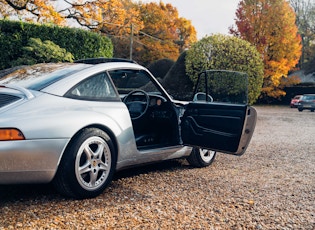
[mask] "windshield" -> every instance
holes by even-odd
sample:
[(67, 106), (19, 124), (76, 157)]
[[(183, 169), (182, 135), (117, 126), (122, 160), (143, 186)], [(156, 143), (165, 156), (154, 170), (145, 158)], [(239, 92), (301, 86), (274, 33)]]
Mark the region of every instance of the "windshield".
[(28, 89), (35, 90), (40, 90), (65, 77), (81, 70), (90, 67), (90, 65), (79, 64), (65, 63), (43, 63), (30, 66), (24, 66), (0, 78), (0, 84), (12, 84), (20, 86)]
[(125, 69), (121, 70), (122, 69), (118, 70), (110, 71), (109, 73), (120, 95), (121, 94), (127, 94), (132, 91), (135, 90), (143, 90), (149, 93), (154, 94), (161, 94), (161, 92), (152, 81), (150, 77), (146, 71), (140, 70), (131, 70)]
[(301, 98), (304, 100), (315, 100), (315, 95), (305, 95)]

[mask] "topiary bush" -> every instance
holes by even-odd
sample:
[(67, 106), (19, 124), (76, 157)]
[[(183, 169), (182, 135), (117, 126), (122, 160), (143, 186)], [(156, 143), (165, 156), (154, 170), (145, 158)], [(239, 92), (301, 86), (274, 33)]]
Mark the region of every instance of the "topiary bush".
[(248, 82), (248, 100), (249, 104), (253, 104), (256, 101), (260, 94), (263, 81), (263, 61), (259, 53), (253, 45), (246, 41), (236, 37), (225, 35), (218, 34), (210, 36), (206, 36), (194, 44), (187, 52), (185, 63), (186, 73), (195, 84), (199, 73), (204, 70), (215, 69), (237, 71), (247, 73), (249, 77)]
[(168, 72), (161, 82), (163, 86), (172, 97), (177, 100), (192, 100), (193, 96), (193, 87), (194, 85), (192, 81), (186, 73), (185, 66), (185, 60), (187, 52), (185, 50), (179, 57), (175, 63)]
[(167, 73), (171, 68), (174, 64), (175, 63), (173, 60), (169, 59), (160, 59), (148, 65), (148, 69), (155, 77), (159, 79), (163, 79)]

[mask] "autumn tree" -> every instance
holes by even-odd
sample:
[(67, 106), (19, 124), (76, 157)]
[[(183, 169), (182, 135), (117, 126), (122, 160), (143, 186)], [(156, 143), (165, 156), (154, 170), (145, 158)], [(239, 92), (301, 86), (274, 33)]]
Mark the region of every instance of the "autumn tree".
[(235, 18), (236, 27), (229, 28), (231, 33), (247, 41), (256, 46), (262, 57), (264, 62), (264, 80), (261, 97), (270, 97), (277, 98), (286, 94), (285, 93), (280, 86), (282, 78), (286, 76), (291, 69), (295, 67), (299, 60), (301, 53), (301, 41), (295, 21), (295, 13), (287, 1), (283, 0), (241, 0), (236, 11), (236, 20)]
[(75, 1), (62, 0), (0, 0), (0, 4), (1, 8), (0, 13), (3, 18), (8, 18), (11, 16), (18, 17), (23, 20), (28, 21), (32, 21), (62, 25), (68, 22), (75, 22), (81, 26), (94, 30), (98, 30), (102, 29), (104, 22), (107, 23), (107, 27), (112, 31), (125, 25), (127, 16), (130, 22), (135, 23), (137, 15), (132, 14), (132, 16), (124, 9), (124, 3), (129, 0), (91, 0), (87, 1), (83, 0), (73, 0)]
[(196, 35), (196, 31), (189, 20), (179, 17), (177, 9), (170, 4), (165, 4), (161, 2), (159, 3), (154, 3), (140, 4), (140, 15), (144, 25), (143, 29), (139, 33), (136, 42), (137, 51), (135, 59), (141, 59), (145, 65), (146, 64), (159, 59), (168, 58), (175, 61), (183, 50), (189, 47), (194, 42), (197, 40)]
[(177, 28), (176, 33), (178, 37), (177, 36), (177, 40), (174, 41), (180, 46), (180, 52), (181, 52), (190, 48), (192, 44), (196, 42), (197, 40), (196, 31), (194, 27), (193, 25), (192, 27), (191, 21), (182, 17), (178, 19), (177, 20)]
[(0, 0), (0, 17), (7, 19), (9, 19), (12, 17), (18, 18), (24, 21), (33, 21), (45, 23), (52, 23), (58, 25), (63, 25), (65, 22), (65, 17), (61, 13), (56, 10), (56, 1), (48, 0)]
[(296, 24), (299, 30), (299, 34), (301, 35), (303, 47), (302, 48), (302, 55), (300, 61), (300, 67), (304, 69), (304, 68), (312, 65), (311, 71), (315, 71), (315, 14), (315, 2), (310, 0), (290, 0), (290, 3), (294, 10), (296, 14)]
[(169, 58), (176, 60), (180, 52), (189, 47), (192, 43), (196, 41), (196, 32), (190, 21), (184, 18), (179, 18), (177, 9), (170, 4), (158, 3), (143, 3), (130, 0), (75, 0), (71, 1), (65, 0), (0, 0), (0, 15), (4, 18), (16, 17), (26, 21), (35, 21), (39, 22), (73, 26), (75, 24), (103, 34), (110, 37), (113, 40), (115, 56), (127, 58), (132, 58), (141, 63), (146, 64), (162, 58)]

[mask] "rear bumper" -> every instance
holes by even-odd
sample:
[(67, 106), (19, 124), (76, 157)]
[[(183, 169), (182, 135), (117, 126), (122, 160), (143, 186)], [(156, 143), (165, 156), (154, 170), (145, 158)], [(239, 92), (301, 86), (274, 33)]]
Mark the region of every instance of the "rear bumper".
[(69, 139), (42, 139), (38, 140), (12, 141), (0, 141), (0, 184), (8, 184), (31, 183), (43, 183), (50, 182), (53, 178), (55, 174), (64, 149)]
[(299, 104), (298, 107), (299, 110), (315, 110), (315, 104)]

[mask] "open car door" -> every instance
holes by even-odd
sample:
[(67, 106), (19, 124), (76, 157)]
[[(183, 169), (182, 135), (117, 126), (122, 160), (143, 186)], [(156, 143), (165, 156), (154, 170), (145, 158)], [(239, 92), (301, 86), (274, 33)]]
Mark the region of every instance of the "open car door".
[(247, 104), (248, 86), (248, 78), (247, 74), (232, 71), (212, 70), (208, 70), (200, 74), (195, 88), (193, 101), (187, 104), (184, 114), (181, 121), (181, 134), (184, 145), (197, 146), (201, 148), (208, 149), (230, 154), (238, 155), (242, 155), (245, 151), (251, 139), (255, 128), (257, 116), (256, 110)]

